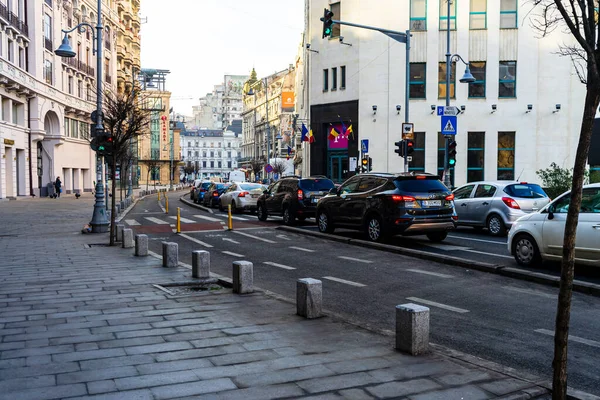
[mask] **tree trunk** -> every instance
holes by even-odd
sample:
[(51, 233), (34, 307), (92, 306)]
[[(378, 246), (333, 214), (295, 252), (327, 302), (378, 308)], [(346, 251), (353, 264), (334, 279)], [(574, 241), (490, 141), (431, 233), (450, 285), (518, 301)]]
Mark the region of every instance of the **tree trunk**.
[(116, 241), (116, 178), (115, 180), (116, 172), (116, 158), (114, 155), (112, 158), (112, 168), (111, 175), (112, 185), (111, 183), (113, 196), (111, 198), (111, 213), (110, 234), (110, 246), (114, 246)]
[(592, 74), (588, 74), (588, 82), (582, 122), (573, 173), (572, 187), (570, 197), (570, 203), (567, 215), (564, 234), (560, 284), (555, 325), (553, 371), (553, 400), (563, 400), (567, 398), (567, 370), (568, 340), (574, 270), (575, 243), (579, 212), (582, 199), (582, 188), (584, 180), (595, 115), (600, 99), (600, 89), (596, 80), (592, 79)]

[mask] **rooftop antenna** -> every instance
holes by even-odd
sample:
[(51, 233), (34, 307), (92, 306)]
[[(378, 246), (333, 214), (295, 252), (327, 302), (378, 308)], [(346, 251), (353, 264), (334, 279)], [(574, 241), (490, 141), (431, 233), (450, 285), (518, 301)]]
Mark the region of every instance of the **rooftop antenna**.
[(517, 180), (515, 181), (519, 182), (520, 180), (520, 178), (523, 172), (524, 172), (524, 167), (521, 172), (517, 178)]

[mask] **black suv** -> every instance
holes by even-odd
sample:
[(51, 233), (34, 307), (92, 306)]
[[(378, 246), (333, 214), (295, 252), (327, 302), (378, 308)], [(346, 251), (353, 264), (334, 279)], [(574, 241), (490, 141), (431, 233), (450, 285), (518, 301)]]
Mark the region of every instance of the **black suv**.
[(319, 201), (317, 207), (317, 222), (320, 232), (332, 233), (336, 227), (363, 230), (370, 241), (379, 241), (385, 236), (398, 234), (409, 235), (425, 234), (432, 241), (441, 241), (445, 239), (449, 230), (455, 229), (457, 217), (451, 192), (435, 175), (420, 173), (403, 173), (399, 174), (377, 173), (356, 175), (344, 182), (339, 189), (332, 189), (330, 194)]
[(330, 179), (318, 177), (298, 178), (300, 177), (285, 177), (274, 183), (258, 198), (257, 205), (257, 215), (259, 220), (265, 221), (269, 215), (282, 215), (285, 225), (293, 225), (296, 219), (301, 220), (315, 216), (316, 207), (318, 200), (327, 195), (334, 186), (334, 184)]

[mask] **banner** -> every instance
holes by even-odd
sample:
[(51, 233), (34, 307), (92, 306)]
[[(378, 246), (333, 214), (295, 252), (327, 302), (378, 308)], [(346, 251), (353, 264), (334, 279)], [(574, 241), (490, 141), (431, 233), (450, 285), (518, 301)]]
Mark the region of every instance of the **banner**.
[(281, 97), (282, 95), (282, 111), (286, 111), (293, 112), (295, 108), (295, 93), (293, 92), (287, 92), (283, 91)]

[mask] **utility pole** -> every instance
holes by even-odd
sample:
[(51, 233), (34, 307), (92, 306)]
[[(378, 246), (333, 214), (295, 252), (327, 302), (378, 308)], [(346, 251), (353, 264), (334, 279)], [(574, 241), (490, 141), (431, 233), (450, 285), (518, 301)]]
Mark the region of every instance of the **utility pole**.
[[(450, 17), (452, 0), (447, 0), (447, 29), (446, 42), (447, 46), (446, 59), (446, 77), (445, 88), (446, 92), (445, 101), (445, 106), (448, 107), (450, 106), (450, 78), (451, 62), (450, 39), (450, 27), (451, 19)], [(449, 138), (445, 135), (444, 168), (444, 183), (446, 187), (451, 188), (451, 181), (449, 165), (448, 161), (449, 147), (448, 149), (449, 142)]]

